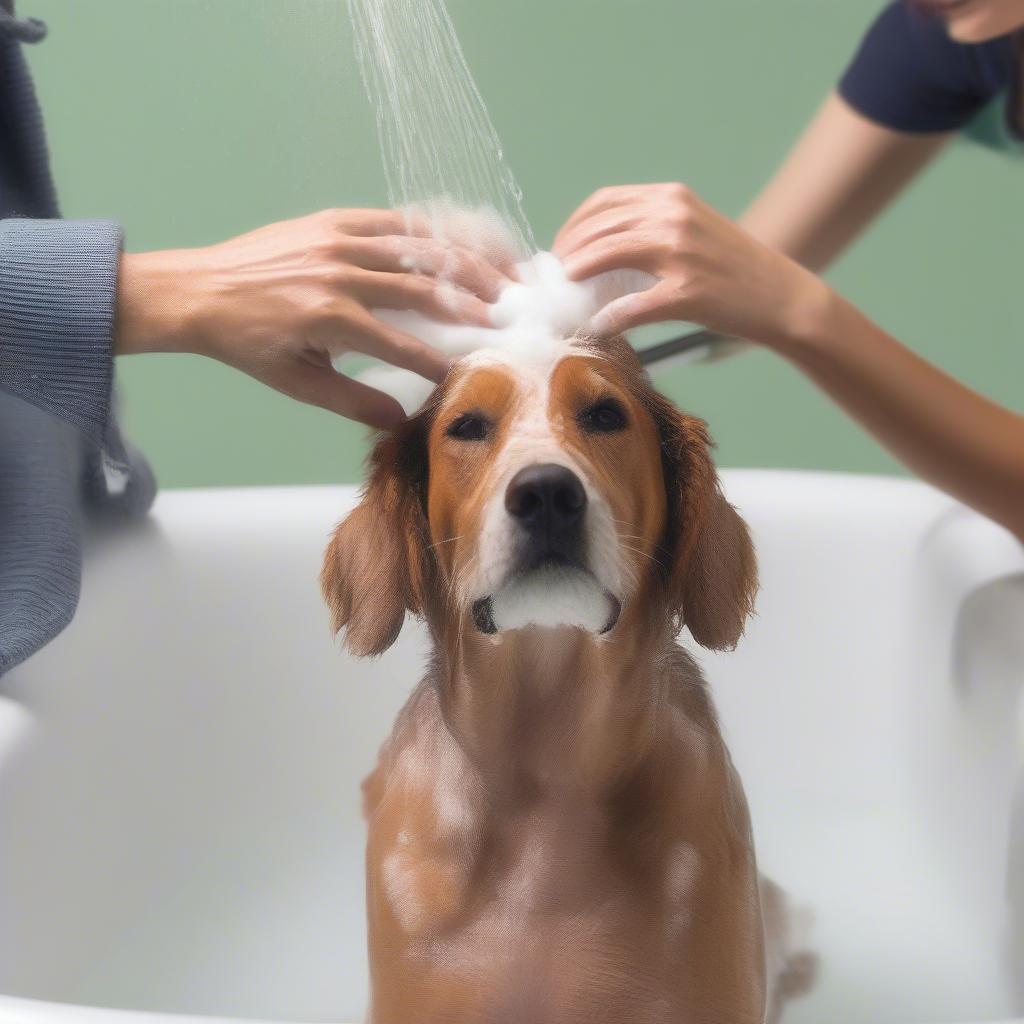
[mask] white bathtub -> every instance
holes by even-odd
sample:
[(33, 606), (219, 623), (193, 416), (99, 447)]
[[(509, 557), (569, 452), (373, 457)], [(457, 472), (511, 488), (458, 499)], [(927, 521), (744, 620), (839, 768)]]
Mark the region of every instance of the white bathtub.
[[(422, 664), (423, 637), (414, 627), (377, 663), (357, 663), (340, 654), (329, 638), (315, 580), (328, 529), (353, 500), (348, 488), (171, 492), (160, 496), (152, 521), (129, 532), (100, 534), (91, 544), (80, 611), (67, 633), (0, 684), (0, 993), (0, 1024), (114, 1024), (134, 1016), (105, 1009), (309, 1021), (361, 1020), (365, 997), (362, 846), (357, 786)], [(736, 654), (704, 658), (750, 799), (762, 867), (817, 912), (814, 940), (823, 960), (818, 988), (786, 1017), (795, 1024), (901, 1024), (1024, 1019), (1024, 746), (1020, 694), (1024, 671), (1024, 553), (1012, 537), (921, 485), (905, 481), (833, 475), (740, 471), (725, 474), (727, 491), (755, 528), (763, 581), (758, 616)]]

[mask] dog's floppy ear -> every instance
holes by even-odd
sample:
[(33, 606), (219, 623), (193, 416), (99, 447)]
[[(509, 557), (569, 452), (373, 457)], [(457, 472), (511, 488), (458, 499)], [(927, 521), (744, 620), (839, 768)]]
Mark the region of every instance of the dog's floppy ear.
[(712, 650), (726, 650), (734, 648), (744, 632), (746, 621), (752, 612), (758, 584), (755, 553), (747, 525), (734, 508), (724, 497), (715, 481), (706, 502), (681, 582), (681, 601), (682, 619), (699, 645)]
[(390, 647), (399, 636), (407, 609), (417, 615), (422, 609), (427, 563), (426, 521), (423, 508), (426, 468), (425, 425), (408, 420), (403, 426), (377, 443), (370, 460), (370, 476), (357, 507), (336, 527), (326, 552), (320, 579), (322, 592), (330, 611), (332, 632), (346, 628), (344, 643), (349, 651), (358, 656), (379, 655)]
[(682, 414), (659, 396), (654, 415), (661, 437), (664, 474), (668, 500), (667, 534), (664, 547), (668, 557), (668, 589), (670, 605), (679, 625), (685, 624), (699, 645), (712, 650), (733, 649), (741, 637), (757, 591), (757, 573), (755, 553), (747, 525), (722, 494), (710, 455), (711, 443), (704, 422)]

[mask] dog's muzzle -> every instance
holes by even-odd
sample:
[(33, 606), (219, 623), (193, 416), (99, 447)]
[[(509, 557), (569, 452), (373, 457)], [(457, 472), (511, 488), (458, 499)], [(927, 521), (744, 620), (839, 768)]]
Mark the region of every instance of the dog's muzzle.
[(573, 471), (562, 465), (547, 463), (527, 466), (516, 473), (505, 490), (504, 505), (512, 524), (512, 573), (502, 592), (475, 600), (471, 609), (476, 627), (486, 634), (531, 623), (540, 625), (575, 624), (603, 634), (614, 628), (622, 609), (619, 600), (600, 585), (587, 563), (586, 517), (588, 500), (583, 483)]

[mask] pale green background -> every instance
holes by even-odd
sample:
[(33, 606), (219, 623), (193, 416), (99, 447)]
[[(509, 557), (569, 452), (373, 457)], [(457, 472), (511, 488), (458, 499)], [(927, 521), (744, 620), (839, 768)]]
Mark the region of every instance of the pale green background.
[[(39, 15), (51, 25), (48, 41), (28, 50), (45, 110), (65, 215), (118, 219), (133, 250), (197, 245), (324, 206), (385, 203), (373, 121), (353, 62), (345, 0), (20, 0), (21, 13)], [(840, 71), (879, 2), (865, 0), (448, 0), (463, 46), (522, 186), (538, 238), (545, 242), (579, 199), (602, 183), (684, 179), (725, 211), (736, 214), (763, 183)], [(836, 270), (833, 278), (846, 293), (908, 343), (989, 396), (1020, 409), (1024, 400), (1024, 319), (1020, 311), (1023, 163), (963, 144), (950, 153)], [(129, 432), (150, 455), (164, 486), (356, 480), (365, 449), (362, 428), (289, 401), (236, 373), (199, 358), (148, 356), (122, 362), (119, 371)], [(719, 366), (678, 370), (666, 383), (673, 397), (710, 420), (725, 465), (813, 467), (892, 472), (895, 463), (780, 360), (760, 351)]]

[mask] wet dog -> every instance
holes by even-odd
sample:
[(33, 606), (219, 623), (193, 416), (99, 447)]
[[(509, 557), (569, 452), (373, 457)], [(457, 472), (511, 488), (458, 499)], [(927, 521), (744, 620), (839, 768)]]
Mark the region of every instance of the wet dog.
[(698, 645), (721, 651), (737, 644), (757, 591), (755, 556), (746, 525), (720, 492), (704, 423), (682, 413), (653, 389), (628, 343), (578, 338), (540, 347), (531, 360), (483, 350), (460, 360), (423, 410), (376, 444), (362, 501), (334, 532), (321, 578), (334, 625), (355, 655), (379, 655), (395, 641), (408, 611), (426, 620), (434, 646), (431, 668), (402, 711), (363, 790), (368, 821), (367, 882), (373, 1024), (441, 1022), (762, 1024), (790, 983), (787, 956), (765, 948), (783, 930), (784, 898), (759, 880), (744, 793), (717, 726), (710, 694), (693, 659), (675, 640), (684, 624)]

